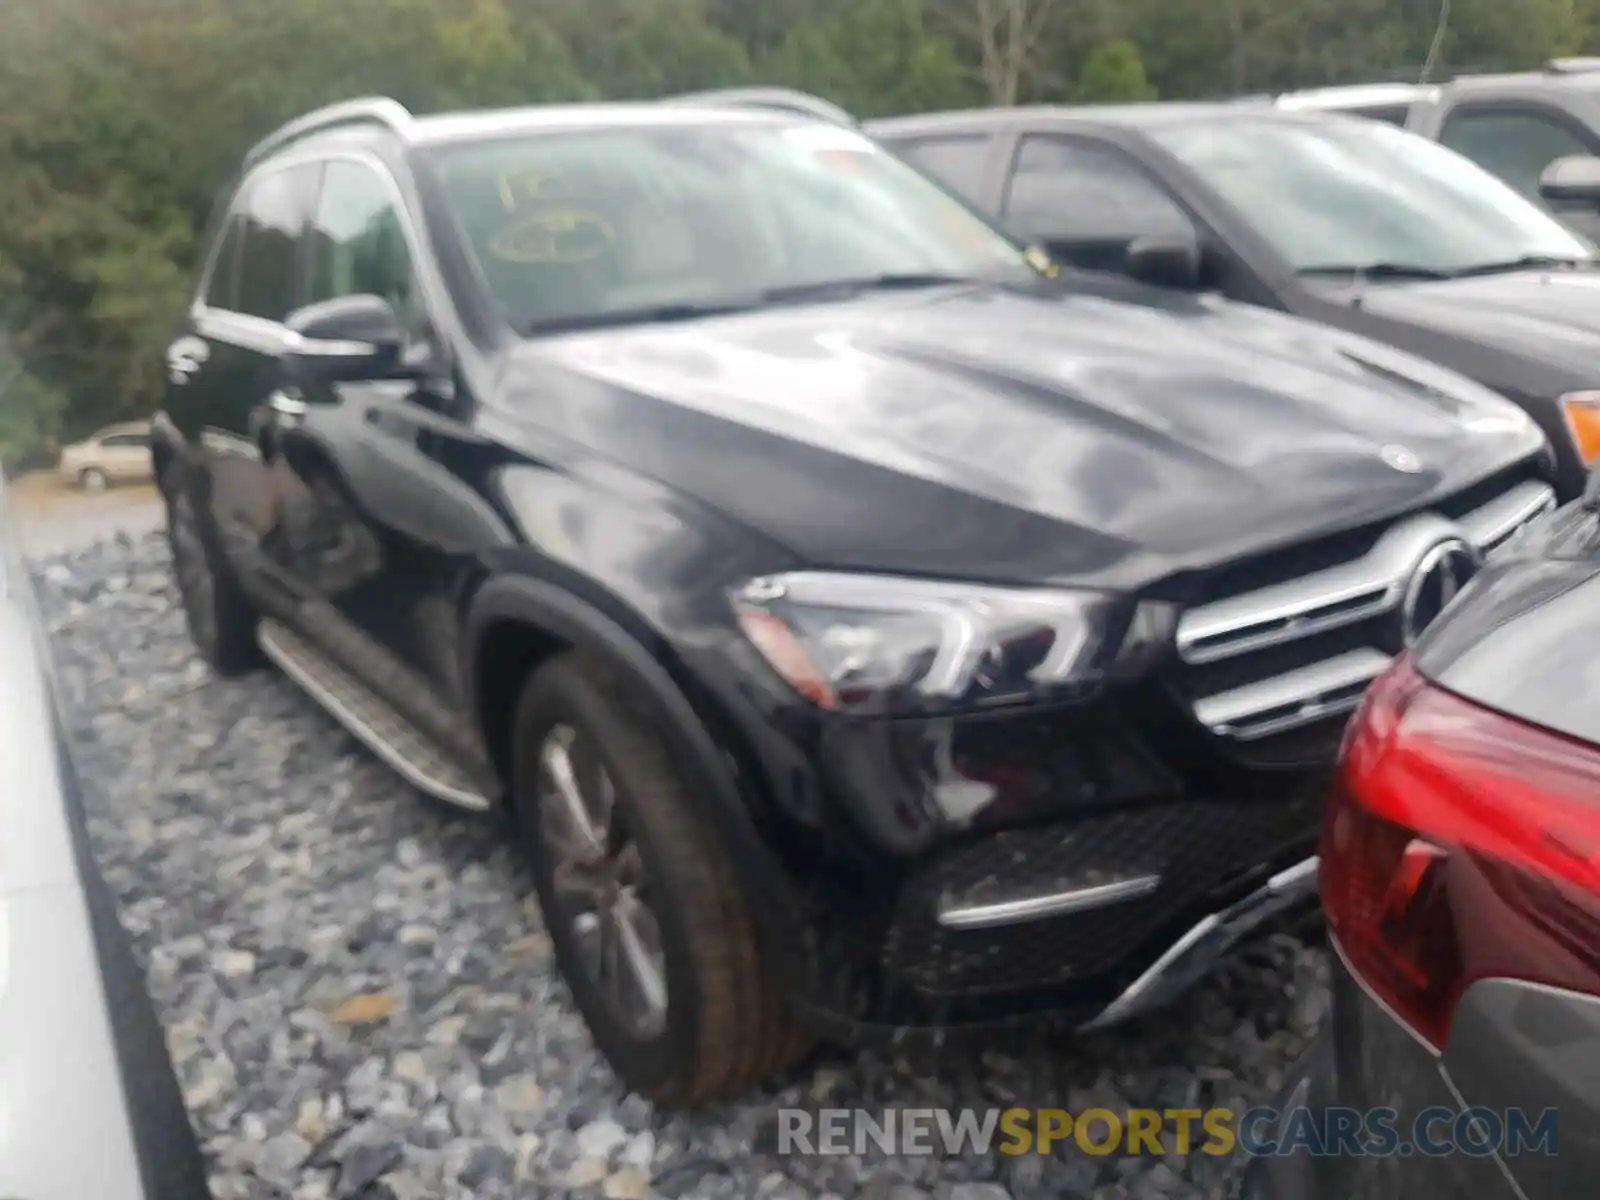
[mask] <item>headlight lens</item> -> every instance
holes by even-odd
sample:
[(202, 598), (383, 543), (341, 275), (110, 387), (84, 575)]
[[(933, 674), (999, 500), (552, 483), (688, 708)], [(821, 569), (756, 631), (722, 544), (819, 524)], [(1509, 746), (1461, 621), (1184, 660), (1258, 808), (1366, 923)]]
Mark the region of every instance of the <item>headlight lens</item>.
[(914, 579), (837, 573), (801, 572), (753, 579), (734, 591), (731, 598), (742, 631), (770, 666), (802, 695), (823, 709), (880, 712), (994, 705), (1072, 695), (1101, 680), (1116, 659), (1128, 607), (1101, 593), (1060, 589), (1012, 589)]
[(1588, 467), (1600, 459), (1600, 391), (1571, 392), (1559, 398), (1562, 412), (1577, 453), (1582, 463)]

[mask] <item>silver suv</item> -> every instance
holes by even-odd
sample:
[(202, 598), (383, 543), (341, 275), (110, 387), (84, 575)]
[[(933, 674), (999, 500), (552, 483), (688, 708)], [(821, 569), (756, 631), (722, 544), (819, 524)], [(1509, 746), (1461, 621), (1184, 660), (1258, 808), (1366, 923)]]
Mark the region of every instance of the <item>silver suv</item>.
[(1285, 94), (1275, 99), (1279, 107), (1340, 112), (1398, 124), (1467, 156), (1529, 198), (1543, 203), (1573, 229), (1593, 239), (1600, 238), (1600, 58), (1551, 59), (1541, 70), (1514, 74), (1463, 75), (1435, 85), (1392, 83), (1327, 88)]

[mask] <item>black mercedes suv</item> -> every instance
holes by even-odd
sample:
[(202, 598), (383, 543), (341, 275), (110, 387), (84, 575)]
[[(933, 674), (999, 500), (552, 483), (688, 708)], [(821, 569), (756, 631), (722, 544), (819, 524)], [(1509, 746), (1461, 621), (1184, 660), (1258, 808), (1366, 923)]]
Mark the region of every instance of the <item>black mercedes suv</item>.
[(1391, 348), (1275, 313), (1059, 269), (856, 131), (800, 114), (678, 102), (416, 116), (385, 100), (314, 112), (254, 148), (219, 216), (192, 306), (169, 351), (170, 390), (153, 442), (180, 588), (199, 650), (222, 673), (270, 660), (425, 793), (515, 817), (560, 964), (595, 1038), (627, 1085), (663, 1104), (690, 1104), (745, 1088), (799, 1058), (813, 1040), (1053, 1015), (1078, 1027), (1111, 1023), (1170, 998), (1266, 916), (1311, 894), (1319, 792), (1345, 717), (1370, 679), (1438, 612), (1491, 548), (1552, 502), (1548, 445), (1524, 413), (1477, 385)]

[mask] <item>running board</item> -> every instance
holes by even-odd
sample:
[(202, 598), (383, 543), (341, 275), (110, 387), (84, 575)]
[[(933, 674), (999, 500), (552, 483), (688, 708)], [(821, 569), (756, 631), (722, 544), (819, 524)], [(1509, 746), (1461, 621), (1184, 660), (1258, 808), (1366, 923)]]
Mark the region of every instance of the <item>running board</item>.
[(257, 637), (264, 654), (359, 741), (414, 786), (439, 800), (475, 811), (485, 811), (492, 806), (466, 771), (462, 770), (439, 745), (372, 690), (305, 639), (277, 621), (261, 619)]

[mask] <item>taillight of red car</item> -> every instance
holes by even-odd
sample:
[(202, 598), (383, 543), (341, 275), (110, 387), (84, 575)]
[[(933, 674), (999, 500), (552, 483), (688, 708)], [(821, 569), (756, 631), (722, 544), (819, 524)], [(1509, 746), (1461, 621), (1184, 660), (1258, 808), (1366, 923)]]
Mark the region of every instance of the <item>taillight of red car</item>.
[(1350, 966), (1378, 996), (1435, 1048), (1443, 1048), (1458, 998), (1475, 979), (1507, 977), (1600, 995), (1600, 749), (1478, 706), (1430, 683), (1404, 657), (1372, 687), (1348, 731), (1322, 834), (1320, 886), (1329, 926)]

